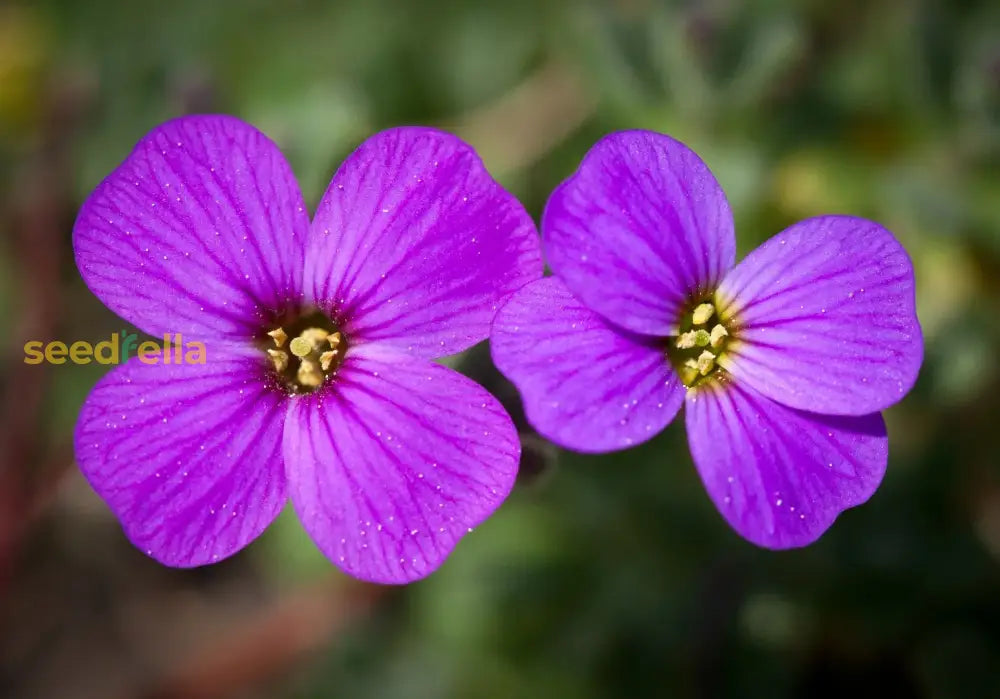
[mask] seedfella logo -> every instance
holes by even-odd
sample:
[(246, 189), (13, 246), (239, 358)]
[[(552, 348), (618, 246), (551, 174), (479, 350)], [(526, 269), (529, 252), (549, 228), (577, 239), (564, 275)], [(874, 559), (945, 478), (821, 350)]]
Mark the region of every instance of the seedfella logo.
[(110, 335), (110, 339), (93, 344), (85, 341), (77, 341), (70, 344), (60, 341), (45, 342), (39, 341), (30, 341), (24, 344), (24, 363), (36, 365), (45, 362), (51, 364), (64, 364), (68, 361), (75, 364), (88, 364), (94, 362), (107, 365), (123, 363), (132, 357), (134, 352), (140, 362), (147, 364), (206, 364), (206, 349), (204, 343), (195, 341), (184, 342), (181, 333), (163, 335), (162, 344), (152, 340), (139, 341), (138, 333), (122, 330), (117, 334)]

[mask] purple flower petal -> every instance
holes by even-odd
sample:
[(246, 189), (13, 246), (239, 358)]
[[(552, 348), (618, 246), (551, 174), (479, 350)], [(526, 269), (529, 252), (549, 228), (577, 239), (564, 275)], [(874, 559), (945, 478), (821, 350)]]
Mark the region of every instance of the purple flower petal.
[(863, 416), (831, 416), (814, 414), (789, 408), (732, 381), (690, 391), (687, 400), (686, 422), (692, 456), (711, 499), (731, 526), (746, 539), (768, 548), (792, 548), (812, 543), (829, 528), (840, 512), (869, 500), (881, 481), (887, 464), (888, 442), (883, 419), (876, 413)]
[(306, 530), (326, 556), (346, 572), (364, 580), (386, 583), (405, 583), (428, 575), (442, 563), (462, 536), (492, 513), (508, 495), (516, 476), (520, 447), (513, 423), (496, 400), (479, 385), (441, 365), (408, 357), (374, 345), (355, 347), (328, 389), (293, 400), (286, 424), (284, 450), (293, 502)]
[(542, 226), (546, 257), (553, 270), (586, 305), (618, 325), (641, 334), (666, 336), (677, 322), (680, 309), (698, 291), (711, 291), (734, 262), (735, 241), (732, 215), (724, 193), (706, 165), (685, 145), (667, 136), (645, 131), (616, 132), (603, 138), (586, 155), (579, 169), (552, 194), (545, 209)]
[(77, 263), (85, 282), (108, 307), (144, 331), (157, 336), (167, 332), (184, 332), (203, 341), (212, 335), (243, 333), (256, 324), (263, 309), (280, 310), (289, 299), (299, 299), (308, 215), (295, 179), (280, 151), (265, 135), (239, 120), (224, 116), (193, 116), (170, 121), (154, 129), (139, 142), (129, 157), (94, 190), (81, 209), (72, 233)]
[(868, 220), (844, 216), (824, 216), (797, 223), (760, 246), (727, 275), (719, 291), (722, 317), (732, 317), (738, 328), (737, 337), (719, 363), (736, 378), (773, 399), (790, 406), (821, 413), (859, 415), (879, 411), (900, 400), (914, 384), (923, 356), (922, 334), (915, 314), (913, 270), (907, 254), (887, 229)]
[(286, 408), (282, 397), (264, 385), (256, 358), (243, 356), (215, 347), (208, 349), (207, 364), (142, 364), (137, 357), (114, 369), (97, 384), (83, 406), (76, 426), (75, 443), (77, 460), (86, 478), (119, 518), (128, 537), (140, 549), (165, 565), (184, 567), (202, 565), (230, 556), (255, 539), (278, 514), (286, 501), (286, 484), (280, 446)]
[(353, 342), (378, 341), (426, 358), (456, 353), (487, 337), (491, 320), (499, 304), (520, 286), (542, 275), (540, 244), (534, 224), (519, 202), (493, 180), (472, 148), (453, 135), (426, 128), (404, 127), (381, 132), (365, 141), (339, 168), (320, 204), (312, 225), (313, 236), (307, 259), (306, 285), (320, 307), (339, 320)]
[(630, 447), (656, 435), (673, 419), (683, 401), (684, 389), (671, 367), (660, 342), (636, 337), (613, 327), (575, 298), (558, 278), (552, 277), (531, 283), (517, 292), (497, 314), (491, 334), (492, 354), (498, 369), (516, 385), (522, 396), (529, 422), (545, 437), (562, 446), (583, 452), (602, 452)]

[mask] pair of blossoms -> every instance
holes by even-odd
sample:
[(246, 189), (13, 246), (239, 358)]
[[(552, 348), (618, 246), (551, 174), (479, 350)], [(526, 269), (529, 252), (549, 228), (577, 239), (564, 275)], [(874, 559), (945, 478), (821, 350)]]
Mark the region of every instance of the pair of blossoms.
[(463, 535), (495, 511), (513, 487), (520, 455), (519, 434), (499, 402), (476, 383), (434, 361), (491, 337), (493, 361), (521, 392), (529, 421), (543, 436), (571, 450), (603, 452), (629, 447), (660, 433), (684, 405), (693, 461), (716, 507), (740, 535), (769, 549), (806, 545), (820, 536), (842, 510), (863, 503), (879, 485), (887, 463), (887, 435), (879, 412), (900, 399), (914, 382), (923, 354), (910, 259), (888, 230), (864, 219), (833, 215), (806, 220), (783, 231), (734, 266), (733, 218), (723, 192), (706, 165), (686, 146), (664, 135), (637, 131), (613, 133), (594, 145), (579, 169), (551, 195), (542, 222), (545, 256), (555, 275), (543, 279), (542, 243), (524, 207), (492, 179), (472, 149), (453, 135), (426, 128), (396, 128), (371, 136), (337, 170), (311, 221), (290, 168), (273, 142), (245, 122), (224, 116), (193, 116), (169, 122), (151, 131), (84, 203), (72, 233), (77, 263), (88, 286), (110, 309), (152, 336), (175, 331), (206, 343), (206, 364), (123, 363), (97, 384), (80, 412), (75, 438), (79, 466), (137, 547), (167, 566), (197, 566), (228, 557), (257, 537), (290, 500), (309, 535), (329, 559), (356, 578), (386, 583), (411, 582), (437, 569)]

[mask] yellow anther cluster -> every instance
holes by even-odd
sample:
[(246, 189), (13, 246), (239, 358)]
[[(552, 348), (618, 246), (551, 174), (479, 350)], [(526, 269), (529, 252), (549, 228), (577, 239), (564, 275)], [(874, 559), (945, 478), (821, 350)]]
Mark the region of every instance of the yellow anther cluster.
[(680, 349), (690, 349), (696, 347), (704, 347), (709, 345), (711, 341), (711, 336), (708, 331), (701, 329), (697, 329), (686, 332), (679, 336), (676, 342), (676, 346)]
[[(329, 332), (321, 328), (308, 327), (289, 341), (287, 333), (280, 327), (266, 334), (272, 338), (277, 349), (267, 349), (267, 353), (275, 370), (280, 374), (288, 370), (292, 361), (289, 351), (298, 363), (294, 379), (301, 388), (312, 389), (322, 385), (341, 351), (342, 335), (338, 332)], [(287, 341), (287, 351), (283, 350)]]
[(690, 327), (679, 333), (674, 341), (674, 348), (669, 353), (678, 369), (685, 384), (691, 386), (701, 378), (707, 376), (717, 368), (717, 361), (729, 335), (727, 329), (720, 322), (710, 323), (716, 316), (715, 306), (707, 301), (694, 307), (690, 316)]

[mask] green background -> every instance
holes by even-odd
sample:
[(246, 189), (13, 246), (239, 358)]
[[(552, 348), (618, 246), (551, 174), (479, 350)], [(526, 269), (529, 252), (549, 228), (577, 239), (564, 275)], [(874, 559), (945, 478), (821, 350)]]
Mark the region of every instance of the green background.
[[(1000, 473), (998, 467), (1000, 308), (1000, 4), (974, 1), (710, 2), (281, 2), (44, 1), (0, 4), (0, 350), (0, 697), (689, 697), (1000, 697)], [(845, 514), (818, 543), (804, 550), (768, 553), (736, 537), (713, 508), (692, 466), (680, 420), (647, 445), (610, 456), (578, 456), (545, 445), (524, 422), (516, 394), (477, 347), (459, 359), (459, 367), (502, 398), (524, 432), (525, 456), (518, 488), (498, 514), (466, 538), (436, 575), (402, 589), (353, 583), (322, 558), (287, 512), (258, 542), (225, 563), (188, 572), (162, 568), (132, 548), (73, 464), (71, 436), (77, 410), (106, 366), (24, 366), (21, 347), (27, 339), (102, 340), (126, 326), (86, 290), (75, 269), (70, 241), (73, 217), (83, 199), (149, 129), (176, 114), (229, 112), (265, 130), (287, 155), (312, 207), (338, 164), (365, 136), (388, 126), (418, 122), (451, 129), (475, 145), (494, 174), (538, 216), (549, 194), (599, 136), (616, 129), (647, 128), (671, 134), (692, 146), (717, 174), (734, 209), (740, 255), (798, 219), (830, 212), (875, 218), (895, 232), (913, 258), (927, 356), (915, 390), (886, 414), (891, 446), (888, 476), (869, 504)]]

